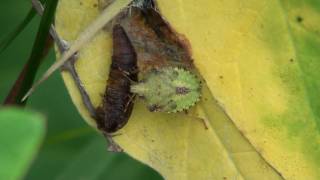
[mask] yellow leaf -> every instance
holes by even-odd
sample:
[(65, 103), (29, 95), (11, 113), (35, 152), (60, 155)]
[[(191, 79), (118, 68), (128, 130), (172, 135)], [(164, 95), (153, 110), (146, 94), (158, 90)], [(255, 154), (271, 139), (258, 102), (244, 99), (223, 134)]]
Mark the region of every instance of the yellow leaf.
[[(282, 4), (278, 1), (256, 1), (252, 0), (244, 1), (235, 0), (225, 1), (203, 0), (157, 0), (160, 11), (177, 32), (183, 34), (190, 42), (193, 56), (196, 66), (205, 80), (208, 87), (204, 84), (201, 102), (187, 115), (183, 113), (179, 114), (149, 113), (140, 100), (136, 100), (134, 111), (128, 123), (114, 139), (128, 154), (156, 169), (167, 179), (281, 179), (278, 170), (287, 179), (316, 179), (317, 175), (316, 169), (303, 154), (303, 149), (299, 149), (302, 136), (295, 136), (298, 140), (289, 138), (285, 121), (291, 120), (295, 123), (300, 123), (301, 119), (294, 117), (306, 117), (305, 121), (313, 118), (307, 105), (303, 104), (304, 91), (295, 91), (295, 88), (304, 88), (297, 85), (293, 87), (284, 82), (283, 76), (290, 74), (292, 79), (299, 78), (299, 67), (295, 64), (289, 64), (291, 58), (296, 58), (290, 37)], [(94, 105), (98, 106), (101, 102), (109, 72), (112, 49), (110, 32), (102, 31), (80, 51), (79, 59), (76, 64), (77, 71)], [(72, 43), (80, 33), (84, 29), (99, 15), (100, 11), (95, 0), (87, 0), (80, 3), (78, 0), (60, 0), (56, 18), (56, 26), (59, 33), (64, 39)], [(68, 73), (63, 73), (64, 80), (73, 101), (86, 121), (92, 126), (97, 126), (83, 105), (78, 91), (73, 81)], [(289, 105), (295, 104), (301, 106), (300, 111), (296, 110), (292, 113), (293, 109)], [(306, 130), (312, 130), (314, 124), (304, 124)], [(272, 164), (277, 170), (272, 168), (268, 163)], [(212, 93), (217, 100), (213, 100)], [(247, 137), (254, 146), (248, 142)]]
[[(287, 179), (319, 179), (319, 144), (320, 138), (316, 124), (319, 106), (315, 104), (315, 98), (319, 97), (316, 82), (319, 78), (319, 73), (315, 74), (312, 68), (320, 66), (315, 64), (311, 65), (313, 59), (319, 59), (319, 55), (312, 52), (312, 48), (320, 47), (319, 32), (319, 3), (315, 1), (258, 1), (254, 0), (242, 1), (237, 0), (221, 1), (200, 0), (196, 1), (163, 0), (159, 2), (160, 10), (177, 31), (185, 35), (192, 45), (193, 55), (196, 64), (214, 96), (237, 126), (263, 156), (271, 164)], [(311, 33), (318, 33), (318, 37), (312, 34), (314, 41), (312, 46), (302, 38), (310, 38)], [(306, 75), (308, 85), (313, 87), (306, 89), (302, 75)], [(302, 26), (298, 26), (296, 21), (302, 21)]]

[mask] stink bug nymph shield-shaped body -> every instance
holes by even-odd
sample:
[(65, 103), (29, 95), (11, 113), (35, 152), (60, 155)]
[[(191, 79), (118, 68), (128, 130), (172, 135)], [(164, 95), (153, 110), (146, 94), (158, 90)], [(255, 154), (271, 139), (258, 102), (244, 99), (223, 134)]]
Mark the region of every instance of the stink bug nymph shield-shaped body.
[(158, 70), (154, 69), (149, 72), (144, 80), (131, 86), (131, 91), (137, 94), (145, 99), (148, 105), (148, 109), (153, 112), (159, 111), (172, 113), (181, 111), (186, 110), (195, 104), (200, 98), (200, 81), (190, 72), (184, 69), (170, 67), (166, 67)]

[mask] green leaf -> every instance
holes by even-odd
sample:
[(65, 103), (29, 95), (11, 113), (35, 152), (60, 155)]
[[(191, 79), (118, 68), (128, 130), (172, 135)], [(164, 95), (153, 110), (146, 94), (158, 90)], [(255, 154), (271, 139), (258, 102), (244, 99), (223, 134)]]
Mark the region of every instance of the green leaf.
[(45, 51), (47, 47), (46, 48), (46, 43), (48, 39), (49, 35), (49, 30), (51, 26), (55, 12), (58, 0), (48, 0), (46, 4), (46, 7), (43, 14), (41, 21), (33, 48), (30, 56), (29, 59), (20, 75), (16, 82), (9, 95), (14, 94), (14, 97), (8, 97), (7, 99), (9, 98), (14, 99), (9, 103), (20, 104), (24, 104), (27, 102), (25, 101), (21, 102), (22, 97), (23, 97), (30, 88), (33, 82), (36, 75), (36, 73), (39, 67)]
[[(31, 8), (26, 16), (13, 31), (1, 38), (0, 43), (0, 54), (7, 49), (7, 48), (17, 37), (26, 27), (30, 22), (36, 14), (36, 11), (32, 8)], [(40, 0), (42, 3), (46, 1), (47, 0)]]
[(38, 114), (36, 114), (33, 112), (25, 111), (17, 109), (2, 109), (0, 112), (0, 142), (1, 146), (0, 151), (0, 157), (1, 161), (0, 166), (0, 179), (11, 180), (21, 179), (24, 175), (29, 166), (37, 152), (42, 141), (45, 133), (45, 125), (44, 118)]
[(3, 51), (7, 50), (6, 49), (16, 38), (26, 27), (36, 14), (36, 12), (32, 9), (30, 9), (27, 15), (19, 25), (11, 32), (4, 37), (0, 42), (0, 55)]

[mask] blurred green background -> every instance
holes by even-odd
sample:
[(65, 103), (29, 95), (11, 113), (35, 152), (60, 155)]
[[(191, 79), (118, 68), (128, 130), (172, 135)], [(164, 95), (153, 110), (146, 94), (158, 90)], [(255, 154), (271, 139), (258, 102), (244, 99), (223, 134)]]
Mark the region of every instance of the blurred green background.
[[(160, 175), (150, 168), (136, 161), (125, 154), (116, 154), (107, 152), (106, 142), (102, 136), (89, 127), (82, 119), (73, 105), (63, 83), (59, 73), (55, 73), (48, 81), (41, 85), (29, 100), (27, 107), (35, 110), (45, 115), (47, 119), (47, 132), (45, 140), (36, 158), (32, 164), (27, 174), (25, 179), (32, 180), (44, 179), (49, 180), (53, 179), (64, 180), (74, 180), (81, 179), (85, 180), (100, 179), (125, 180), (145, 179), (152, 180), (162, 179)], [(7, 49), (7, 50), (0, 54), (0, 95), (2, 103), (30, 54), (40, 20), (37, 16)], [(0, 5), (0, 40), (15, 28), (21, 22), (28, 12), (31, 6), (30, 0), (1, 0)], [(54, 53), (51, 51), (37, 74), (41, 75), (55, 59)]]

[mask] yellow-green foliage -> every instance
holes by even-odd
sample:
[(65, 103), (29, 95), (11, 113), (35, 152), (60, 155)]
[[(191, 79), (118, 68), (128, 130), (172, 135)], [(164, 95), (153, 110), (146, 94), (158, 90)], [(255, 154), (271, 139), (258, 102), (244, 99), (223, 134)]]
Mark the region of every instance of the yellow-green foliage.
[[(159, 9), (164, 17), (177, 32), (183, 35), (189, 40), (195, 65), (206, 82), (202, 90), (203, 99), (187, 114), (150, 113), (139, 100), (136, 102), (133, 114), (127, 125), (115, 139), (128, 154), (158, 170), (165, 178), (173, 179), (281, 179), (278, 172), (286, 179), (320, 179), (320, 173), (320, 138), (319, 133), (320, 103), (319, 99), (320, 85), (320, 59), (320, 23), (320, 3), (315, 0), (300, 1), (278, 0), (261, 1), (253, 0), (230, 0), (226, 1), (214, 0), (158, 0)], [(76, 65), (79, 74), (95, 105), (98, 106), (101, 101), (101, 95), (104, 91), (111, 58), (111, 34), (102, 30), (80, 53), (80, 58)], [(56, 24), (60, 34), (71, 43), (83, 29), (99, 15), (99, 9), (95, 7), (96, 0), (88, 0), (80, 2), (76, 0), (61, 0), (58, 10)], [(74, 103), (88, 123), (95, 126), (82, 104), (79, 94), (73, 82), (67, 73), (62, 74)]]

